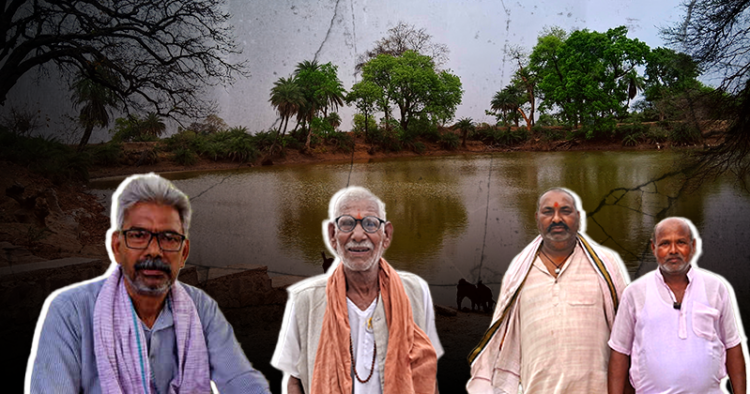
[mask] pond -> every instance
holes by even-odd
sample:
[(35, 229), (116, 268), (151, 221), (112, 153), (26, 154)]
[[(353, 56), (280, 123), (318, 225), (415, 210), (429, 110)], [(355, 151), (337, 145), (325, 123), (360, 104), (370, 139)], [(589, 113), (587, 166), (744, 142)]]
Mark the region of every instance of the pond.
[[(348, 184), (366, 186), (386, 203), (387, 217), (394, 225), (394, 240), (384, 256), (395, 268), (414, 272), (429, 282), (436, 303), (455, 306), (455, 285), (461, 277), (471, 282), (481, 278), (497, 294), (502, 276), (512, 258), (538, 234), (534, 218), (538, 195), (549, 187), (564, 186), (579, 194), (586, 212), (592, 212), (612, 188), (632, 188), (671, 170), (682, 154), (673, 151), (623, 152), (522, 152), (413, 158), (349, 163), (247, 168), (233, 171), (168, 174), (178, 187), (191, 196), (194, 212), (189, 263), (207, 266), (229, 266), (241, 263), (267, 265), (271, 275), (288, 274), (308, 276), (322, 273), (321, 251), (326, 251), (321, 226), (327, 215), (328, 201), (335, 192)], [(750, 271), (750, 195), (726, 175), (678, 197), (666, 213), (671, 216), (683, 216), (693, 220), (705, 244), (699, 265), (725, 276), (733, 285), (742, 309), (748, 308)], [(607, 205), (587, 218), (587, 233), (596, 241), (618, 251), (633, 277), (656, 267), (647, 242), (656, 221), (654, 214), (667, 206), (670, 198), (676, 196), (680, 180), (667, 179), (632, 192), (617, 192), (605, 201), (610, 204), (622, 196), (617, 205)], [(119, 182), (93, 182), (91, 187), (109, 198)]]

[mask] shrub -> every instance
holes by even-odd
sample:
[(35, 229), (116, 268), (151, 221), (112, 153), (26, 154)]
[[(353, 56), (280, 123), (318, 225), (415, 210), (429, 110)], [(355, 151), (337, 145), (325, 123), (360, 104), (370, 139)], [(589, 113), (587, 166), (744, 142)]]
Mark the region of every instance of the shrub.
[(173, 152), (173, 160), (179, 164), (185, 166), (191, 166), (197, 163), (198, 159), (197, 155), (193, 151), (188, 148), (179, 148)]
[(518, 127), (513, 133), (514, 141), (516, 143), (524, 142), (530, 138), (530, 134), (527, 127), (523, 126), (522, 127)]
[(636, 145), (639, 139), (642, 134), (638, 133), (634, 133), (632, 134), (628, 134), (623, 138), (622, 142), (624, 146), (632, 146)]
[(551, 126), (559, 126), (560, 124), (559, 120), (555, 117), (549, 114), (543, 113), (541, 113), (537, 121), (536, 120), (535, 125), (548, 127)]
[(296, 139), (294, 137), (287, 135), (288, 136), (284, 136), (281, 140), (281, 144), (283, 148), (297, 149), (301, 149), (304, 145)]
[(695, 126), (691, 124), (683, 123), (675, 123), (670, 134), (670, 140), (674, 143), (678, 145), (689, 145), (698, 143), (702, 140), (702, 136), (700, 130)]
[[(365, 117), (362, 113), (358, 113), (354, 115), (354, 127), (353, 131), (357, 136), (364, 135), (365, 131)], [(367, 122), (367, 126), (368, 134), (377, 128), (377, 124), (374, 116), (370, 115), (369, 114)]]
[(313, 135), (315, 135), (324, 139), (328, 137), (331, 134), (335, 132), (334, 127), (329, 123), (325, 120), (318, 117), (314, 117), (310, 123), (310, 126), (312, 130)]
[(403, 148), (402, 144), (398, 136), (398, 132), (401, 128), (388, 130), (386, 129), (377, 128), (370, 133), (369, 142), (379, 147), (386, 152), (398, 152)]
[(457, 149), (460, 145), (460, 138), (458, 135), (451, 132), (444, 132), (441, 136), (441, 138), (439, 142), (442, 148), (448, 150), (453, 150)]
[(652, 143), (662, 142), (666, 141), (669, 137), (669, 132), (665, 129), (659, 126), (653, 126), (648, 129), (645, 135), (646, 139)]
[(566, 132), (564, 129), (558, 128), (546, 127), (543, 132), (542, 138), (548, 141), (556, 141), (561, 140), (566, 138)]
[(116, 142), (138, 142), (157, 141), (160, 134), (164, 131), (165, 127), (156, 114), (151, 113), (145, 118), (141, 118), (135, 114), (131, 114), (127, 117), (123, 118), (117, 118), (115, 121), (115, 128), (109, 132), (113, 134), (112, 140)]
[[(277, 137), (278, 131), (277, 129), (271, 129), (267, 131), (260, 131), (255, 134), (253, 138), (255, 146), (259, 150), (266, 150), (270, 148), (273, 144)], [(285, 138), (289, 138), (287, 135)], [(244, 127), (243, 130), (244, 133)]]
[(98, 165), (113, 166), (118, 164), (122, 156), (122, 144), (111, 140), (110, 142), (94, 147), (91, 152), (93, 162)]
[(426, 147), (423, 142), (417, 141), (413, 141), (415, 142), (410, 143), (409, 148), (414, 152), (418, 154), (422, 154), (426, 151)]
[(91, 155), (87, 152), (78, 152), (63, 144), (52, 137), (27, 137), (13, 133), (4, 128), (0, 132), (0, 158), (22, 165), (27, 166), (32, 170), (56, 182), (63, 182), (69, 179), (88, 180), (88, 170), (92, 164)]
[(342, 132), (333, 132), (326, 140), (326, 142), (335, 146), (335, 149), (341, 151), (349, 153), (353, 150), (354, 144), (354, 139), (350, 134)]

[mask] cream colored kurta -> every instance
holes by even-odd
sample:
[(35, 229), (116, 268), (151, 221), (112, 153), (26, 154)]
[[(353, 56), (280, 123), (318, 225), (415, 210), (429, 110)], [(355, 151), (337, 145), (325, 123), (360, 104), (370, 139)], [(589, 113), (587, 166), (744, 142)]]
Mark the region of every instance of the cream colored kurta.
[(610, 332), (606, 318), (603, 295), (597, 274), (578, 243), (574, 252), (557, 278), (551, 275), (539, 256), (535, 260), (520, 294), (519, 303), (519, 313), (521, 348), (521, 383), (525, 393), (607, 393), (607, 364), (609, 356), (608, 340)]

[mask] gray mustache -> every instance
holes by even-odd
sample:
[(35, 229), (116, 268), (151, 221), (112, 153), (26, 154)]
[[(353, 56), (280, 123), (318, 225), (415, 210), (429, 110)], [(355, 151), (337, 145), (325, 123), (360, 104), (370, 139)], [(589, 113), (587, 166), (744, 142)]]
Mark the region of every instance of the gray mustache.
[(134, 265), (134, 269), (137, 271), (144, 270), (158, 270), (170, 275), (172, 274), (171, 267), (163, 261), (159, 256), (155, 258), (147, 258), (139, 262)]

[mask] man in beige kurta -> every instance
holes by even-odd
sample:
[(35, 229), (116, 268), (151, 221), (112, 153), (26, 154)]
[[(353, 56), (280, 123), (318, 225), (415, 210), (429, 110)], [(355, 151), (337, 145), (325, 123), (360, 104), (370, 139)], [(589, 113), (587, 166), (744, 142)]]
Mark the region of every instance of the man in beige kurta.
[(471, 378), (467, 384), (467, 391), (471, 393), (518, 393), (519, 382), (525, 393), (584, 393), (607, 392), (607, 361), (609, 357), (608, 339), (619, 297), (628, 280), (624, 265), (614, 253), (596, 244), (579, 232), (581, 216), (575, 195), (566, 189), (552, 189), (541, 195), (535, 217), (540, 235), (514, 259), (505, 275), (492, 324), (480, 343), (470, 354)]

